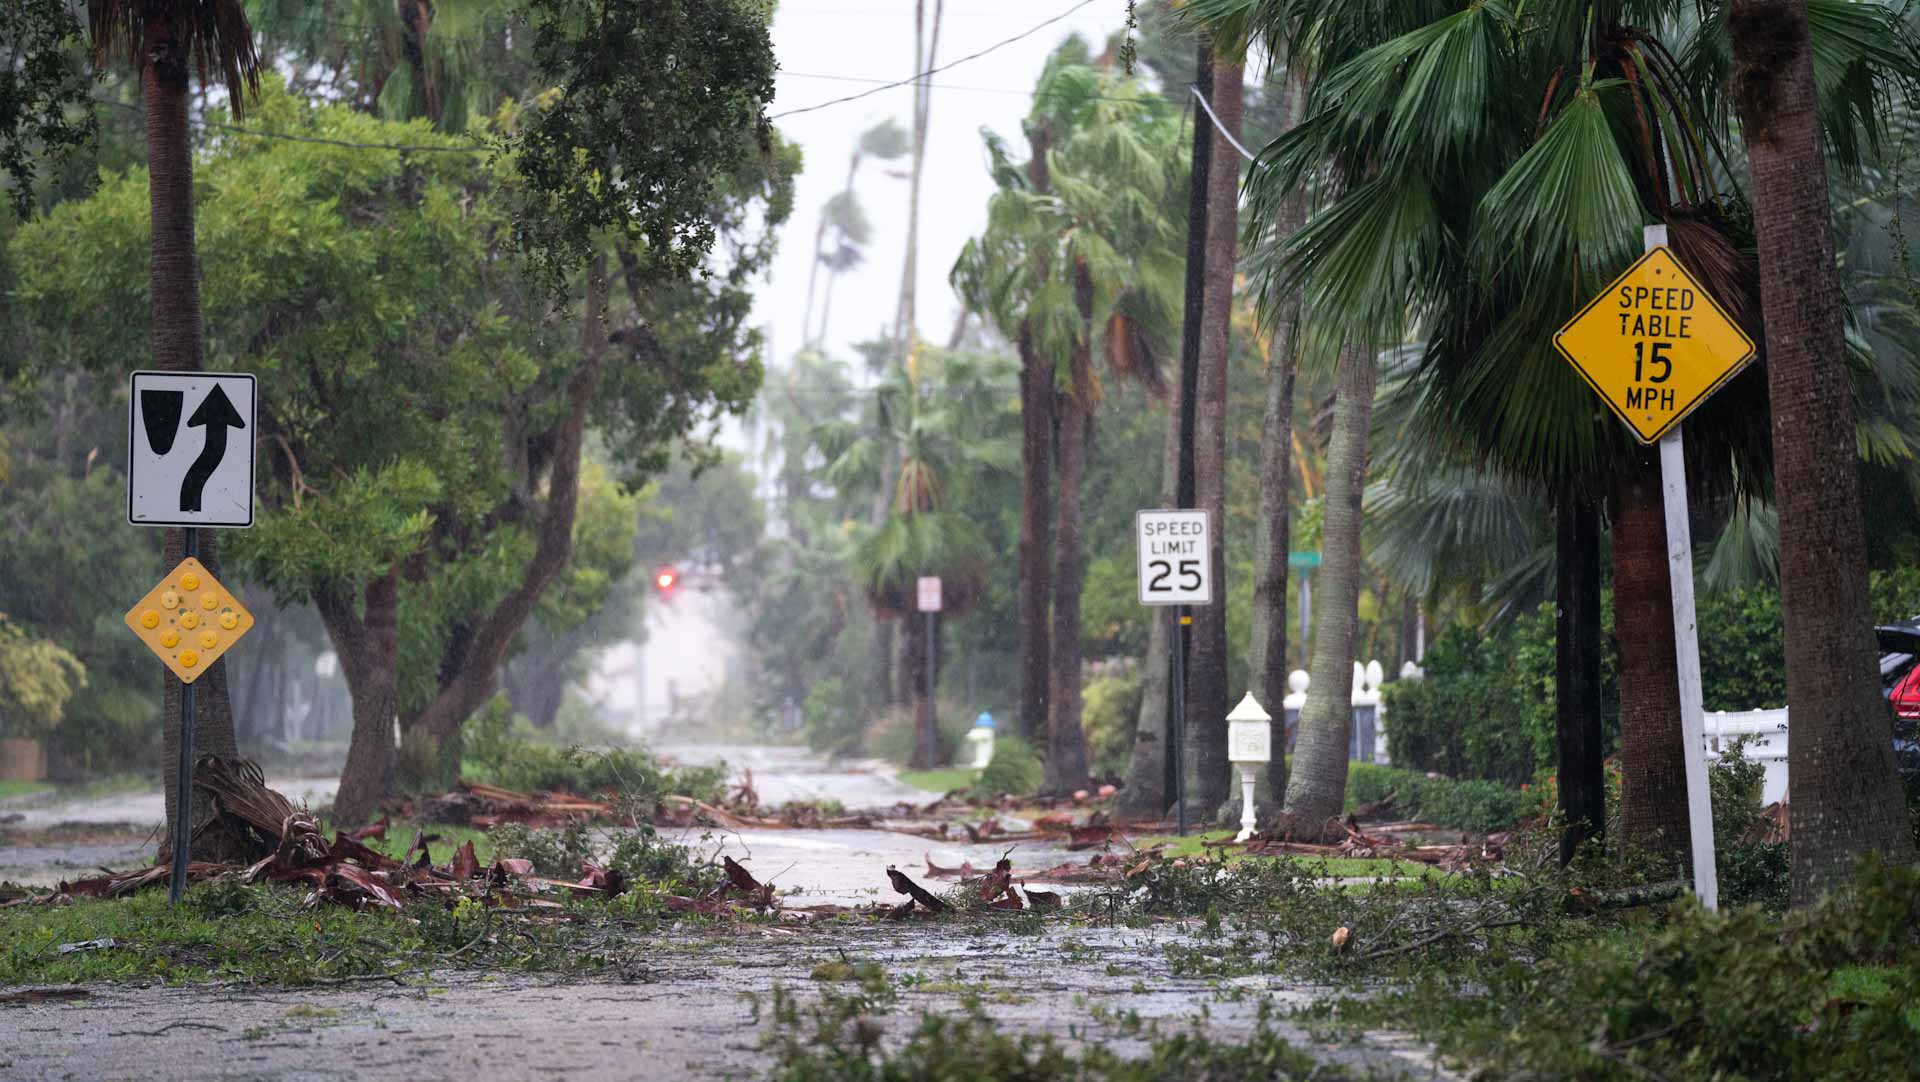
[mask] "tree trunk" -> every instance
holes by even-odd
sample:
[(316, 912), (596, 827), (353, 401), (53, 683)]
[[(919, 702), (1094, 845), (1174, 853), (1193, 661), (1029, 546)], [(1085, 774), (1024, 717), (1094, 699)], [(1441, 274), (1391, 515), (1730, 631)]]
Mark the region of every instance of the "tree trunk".
[(902, 626), (907, 665), (903, 672), (912, 686), (911, 695), (915, 720), (915, 743), (909, 766), (915, 769), (936, 769), (948, 765), (949, 758), (938, 728), (936, 694), (929, 694), (930, 685), (937, 687), (937, 632), (938, 614), (915, 613), (910, 626)]
[[(1195, 606), (1187, 691), (1185, 762), (1192, 820), (1200, 823), (1212, 820), (1229, 796), (1231, 769), (1227, 759), (1225, 716), (1229, 708), (1225, 529), (1226, 409), (1231, 322), (1238, 239), (1237, 208), (1239, 181), (1238, 154), (1203, 114), (1195, 122), (1212, 132), (1211, 164), (1208, 177), (1204, 279), (1199, 347), (1194, 452), (1195, 506), (1209, 513), (1213, 604)], [(1237, 136), (1242, 114), (1242, 60), (1215, 53), (1210, 100), (1223, 128)]]
[[(1287, 628), (1289, 592), (1290, 512), (1294, 392), (1298, 361), (1296, 338), (1299, 300), (1297, 292), (1284, 299), (1276, 316), (1267, 361), (1267, 394), (1261, 430), (1258, 514), (1254, 524), (1254, 587), (1249, 646), (1249, 689), (1268, 712), (1280, 719), (1288, 691)], [(1285, 740), (1274, 739), (1267, 771), (1267, 792), (1275, 806), (1284, 806), (1286, 787)], [(1307, 208), (1304, 193), (1296, 193), (1285, 202), (1275, 229), (1278, 236), (1290, 236), (1304, 224)], [(1305, 80), (1290, 78), (1286, 123), (1296, 124), (1304, 109)]]
[(1022, 453), (1023, 488), (1019, 558), (1018, 639), (1020, 662), (1018, 732), (1037, 748), (1048, 728), (1051, 661), (1049, 618), (1051, 595), (1050, 563), (1053, 507), (1050, 499), (1056, 395), (1052, 366), (1034, 350), (1030, 328), (1023, 322), (1018, 344), (1021, 363), (1020, 398), (1023, 430)]
[[(1151, 628), (1133, 750), (1117, 809), (1125, 816), (1158, 819), (1166, 812), (1170, 802), (1167, 749), (1171, 711), (1171, 654), (1177, 609), (1174, 605), (1151, 608)], [(1176, 501), (1180, 452), (1180, 382), (1171, 380), (1163, 442), (1160, 506), (1169, 508)]]
[(1858, 854), (1876, 850), (1896, 860), (1911, 860), (1914, 850), (1891, 751), (1891, 718), (1880, 692), (1867, 582), (1852, 402), (1845, 369), (1843, 316), (1834, 254), (1824, 157), (1807, 34), (1806, 0), (1733, 0), (1728, 18), (1736, 65), (1732, 83), (1748, 153), (1766, 335), (1788, 690), (1793, 726), (1789, 748), (1792, 902), (1804, 907), (1845, 881)]
[(1559, 852), (1562, 863), (1570, 862), (1581, 841), (1603, 839), (1605, 816), (1602, 721), (1600, 709), (1601, 596), (1599, 516), (1597, 507), (1568, 486), (1563, 487), (1556, 513), (1557, 540), (1556, 681), (1556, 718), (1558, 807), (1565, 820)]
[[(1045, 792), (1054, 795), (1068, 795), (1089, 785), (1088, 751), (1082, 724), (1080, 601), (1083, 567), (1081, 544), (1081, 489), (1090, 416), (1084, 399), (1090, 388), (1082, 377), (1070, 392), (1058, 395), (1059, 423), (1058, 458), (1059, 495), (1054, 547), (1051, 649), (1052, 678), (1049, 697), (1048, 746), (1045, 768)], [(1091, 366), (1084, 359), (1075, 365), (1076, 375), (1091, 376)], [(1079, 347), (1083, 352), (1091, 347), (1084, 343)]]
[[(173, 34), (171, 5), (151, 6), (144, 26), (142, 74), (150, 184), (150, 312), (154, 367), (166, 371), (195, 371), (202, 366), (203, 353), (194, 220), (193, 173), (188, 126), (189, 58)], [(195, 752), (237, 759), (225, 659), (216, 661), (196, 684)], [(180, 737), (182, 683), (163, 667), (163, 751), (161, 770), (168, 827), (165, 837), (171, 839), (177, 804), (176, 767)], [(184, 532), (168, 528), (163, 535), (163, 564), (171, 571), (184, 557)], [(214, 531), (201, 530), (198, 558), (217, 579), (221, 573)], [(192, 821), (201, 822), (213, 813), (210, 801), (197, 791), (191, 798)], [(245, 854), (216, 851), (218, 844), (195, 847), (196, 859), (220, 860)]]
[(583, 308), (582, 359), (566, 385), (565, 412), (553, 433), (546, 499), (538, 521), (535, 552), (524, 567), (522, 582), (473, 625), (472, 638), (457, 672), (418, 716), (417, 727), (436, 745), (446, 742), (497, 689), (499, 669), (513, 639), (571, 557), (586, 418), (608, 351), (608, 259), (604, 249), (596, 254), (589, 268)]
[(1622, 841), (1675, 860), (1680, 868), (1687, 868), (1690, 838), (1684, 758), (1688, 751), (1682, 733), (1663, 498), (1657, 452), (1641, 448), (1634, 465), (1616, 474), (1612, 545), (1621, 709), (1619, 758), (1622, 770)]
[(352, 699), (352, 727), (348, 755), (331, 817), (334, 825), (348, 829), (369, 822), (392, 790), (395, 763), (395, 726), (397, 713), (398, 575), (397, 568), (369, 583), (364, 592), (364, 615), (356, 615), (352, 596), (339, 592), (322, 592), (315, 602), (339, 659)]
[(1362, 499), (1365, 487), (1375, 376), (1372, 352), (1357, 345), (1347, 345), (1339, 357), (1334, 419), (1327, 457), (1317, 626), (1308, 694), (1299, 719), (1297, 740), (1284, 807), (1291, 816), (1310, 823), (1337, 816), (1343, 807), (1352, 721), (1352, 677), (1362, 554)]

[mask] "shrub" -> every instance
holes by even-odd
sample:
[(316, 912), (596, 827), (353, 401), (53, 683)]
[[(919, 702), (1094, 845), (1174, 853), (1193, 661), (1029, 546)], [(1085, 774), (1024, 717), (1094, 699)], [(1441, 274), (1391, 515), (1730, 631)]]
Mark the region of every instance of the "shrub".
[(1082, 723), (1088, 744), (1093, 772), (1099, 775), (1124, 773), (1130, 761), (1143, 689), (1143, 681), (1139, 676), (1130, 674), (1122, 676), (1100, 676), (1090, 681), (1084, 686)]
[[(1459, 777), (1485, 778), (1516, 785), (1529, 780), (1540, 767), (1553, 761), (1555, 725), (1555, 636), (1550, 604), (1491, 631), (1458, 625), (1440, 634), (1423, 660), (1425, 678), (1387, 684), (1385, 725), (1391, 754), (1397, 765)], [(1602, 713), (1609, 720), (1608, 745), (1614, 740), (1616, 689), (1609, 666), (1603, 664)]]
[(1017, 735), (1007, 734), (996, 737), (992, 761), (973, 787), (980, 796), (991, 798), (1007, 795), (1023, 795), (1035, 793), (1044, 781), (1044, 767), (1042, 761), (1029, 743)]
[(840, 677), (828, 677), (812, 683), (801, 706), (806, 740), (811, 747), (834, 756), (852, 755), (860, 750), (863, 734), (860, 695)]
[(1541, 810), (1542, 794), (1489, 781), (1430, 778), (1422, 772), (1367, 763), (1350, 763), (1346, 799), (1348, 808), (1379, 801), (1393, 795), (1396, 814), (1429, 822), (1442, 827), (1485, 833), (1509, 828)]
[(1715, 863), (1721, 901), (1726, 907), (1754, 903), (1774, 912), (1783, 912), (1787, 907), (1790, 889), (1789, 844), (1747, 840), (1749, 833), (1759, 826), (1763, 817), (1760, 797), (1765, 772), (1762, 764), (1745, 759), (1740, 748), (1746, 741), (1744, 737), (1725, 749), (1708, 773), (1715, 849)]
[[(903, 764), (910, 761), (913, 753), (916, 721), (912, 707), (898, 706), (885, 711), (866, 735), (865, 746), (868, 753), (890, 762)], [(937, 712), (936, 723), (950, 759), (961, 750), (966, 730), (971, 726), (973, 715), (965, 713), (957, 704), (941, 701)]]

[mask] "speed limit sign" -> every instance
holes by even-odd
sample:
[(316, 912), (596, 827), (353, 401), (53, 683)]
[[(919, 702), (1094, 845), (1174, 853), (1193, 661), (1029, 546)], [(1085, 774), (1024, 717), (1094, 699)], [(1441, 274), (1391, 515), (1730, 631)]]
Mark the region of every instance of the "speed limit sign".
[(1140, 602), (1144, 605), (1206, 605), (1212, 602), (1210, 547), (1210, 521), (1205, 510), (1137, 510), (1136, 524)]

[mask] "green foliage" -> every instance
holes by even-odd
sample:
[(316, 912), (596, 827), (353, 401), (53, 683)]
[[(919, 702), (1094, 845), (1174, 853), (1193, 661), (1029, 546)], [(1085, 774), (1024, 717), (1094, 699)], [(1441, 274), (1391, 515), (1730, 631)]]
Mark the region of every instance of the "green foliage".
[(86, 668), (74, 655), (53, 642), (33, 638), (0, 611), (0, 735), (23, 738), (44, 737), (64, 720), (67, 704), (87, 682)]
[[(883, 711), (872, 722), (864, 737), (864, 750), (869, 754), (894, 763), (909, 763), (914, 750), (916, 725), (913, 709), (905, 707), (895, 707)], [(958, 755), (964, 755), (964, 734), (971, 725), (971, 717), (951, 701), (942, 701), (935, 717), (943, 745)]]
[(1126, 675), (1104, 675), (1088, 680), (1083, 689), (1082, 725), (1086, 735), (1093, 774), (1100, 775), (1124, 773), (1130, 763), (1143, 688), (1143, 678), (1130, 672)]
[(1417, 771), (1366, 763), (1350, 763), (1346, 799), (1348, 808), (1393, 797), (1396, 815), (1422, 820), (1440, 826), (1483, 833), (1508, 829), (1541, 810), (1543, 794), (1509, 787), (1493, 781), (1431, 778)]
[(864, 735), (864, 718), (861, 708), (861, 697), (839, 676), (827, 676), (815, 682), (807, 691), (802, 711), (809, 746), (836, 755), (852, 754), (860, 748)]
[(993, 758), (974, 786), (974, 791), (983, 797), (994, 798), (1005, 795), (1027, 796), (1037, 791), (1044, 778), (1044, 765), (1032, 745), (1013, 733), (996, 734)]
[(1746, 759), (1741, 753), (1744, 738), (1724, 749), (1708, 774), (1714, 838), (1716, 871), (1722, 906), (1758, 905), (1774, 913), (1786, 911), (1791, 887), (1790, 848), (1786, 842), (1768, 842), (1758, 837), (1764, 816), (1760, 800), (1765, 770), (1762, 764)]
[(1907, 1078), (1920, 1055), (1920, 970), (1911, 963), (1920, 947), (1920, 869), (1868, 864), (1855, 886), (1808, 910), (1777, 919), (1756, 906), (1713, 912), (1679, 904), (1644, 942), (1630, 946), (1606, 939), (1570, 943), (1541, 964), (1493, 968), (1483, 989), (1464, 993), (1437, 980), (1394, 995), (1384, 1007), (1439, 1042), (1441, 1051), (1485, 1066), (1485, 1077), (1625, 1079), (1655, 1075), (1674, 1080), (1840, 1078), (1890, 1081)]
[(711, 803), (724, 798), (727, 774), (724, 765), (674, 768), (664, 766), (643, 748), (596, 750), (531, 743), (510, 735), (511, 714), (504, 697), (496, 696), (473, 720), (464, 749), (464, 767), (475, 779), (519, 791), (564, 792), (580, 795), (608, 794), (635, 805), (648, 805), (666, 795), (680, 795)]
[[(1143, 1056), (1127, 1055), (1096, 1041), (1072, 1049), (1046, 1034), (1014, 1033), (987, 1015), (976, 1000), (967, 1013), (956, 1016), (925, 1014), (903, 1044), (882, 1045), (880, 1030), (869, 1017), (877, 1003), (889, 1002), (891, 989), (871, 988), (863, 995), (826, 994), (806, 1004), (777, 984), (771, 997), (767, 1043), (778, 1060), (769, 1077), (780, 1082), (900, 1082), (934, 1078), (949, 1082), (1147, 1082), (1256, 1078), (1280, 1082), (1342, 1082), (1352, 1076), (1291, 1045), (1273, 1030), (1264, 1004), (1255, 1030), (1241, 1043), (1214, 1040), (1195, 1032), (1153, 1039)], [(858, 977), (884, 985), (884, 975), (852, 967)], [(831, 963), (821, 971), (836, 979), (848, 963)]]
[(45, 160), (62, 161), (93, 139), (98, 124), (88, 99), (83, 29), (71, 5), (61, 0), (13, 0), (0, 9), (0, 42), (7, 42), (9, 61), (0, 68), (0, 170), (14, 214), (25, 219), (32, 210), (39, 167)]
[(770, 151), (770, 131), (763, 109), (773, 96), (774, 61), (766, 9), (747, 0), (679, 0), (666, 4), (630, 0), (529, 0), (535, 78), (557, 91), (543, 99), (508, 146), (523, 184), (514, 217), (514, 235), (546, 282), (556, 288), (571, 279), (609, 232), (655, 267), (681, 275), (697, 270), (718, 235), (710, 212), (716, 179), (744, 166), (756, 149)]
[[(1423, 661), (1424, 679), (1391, 681), (1384, 689), (1389, 750), (1396, 765), (1460, 777), (1487, 778), (1518, 786), (1555, 760), (1555, 635), (1553, 607), (1550, 603), (1507, 624), (1484, 630), (1455, 625), (1436, 637)], [(1602, 713), (1608, 745), (1617, 739), (1617, 683), (1609, 649), (1602, 666)], [(1610, 605), (1603, 608), (1603, 634), (1611, 623)]]

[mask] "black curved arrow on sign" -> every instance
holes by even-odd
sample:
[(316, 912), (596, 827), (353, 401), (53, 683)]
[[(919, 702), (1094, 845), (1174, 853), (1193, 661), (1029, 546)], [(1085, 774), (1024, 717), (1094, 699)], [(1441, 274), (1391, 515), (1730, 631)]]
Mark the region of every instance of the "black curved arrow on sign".
[(198, 512), (202, 510), (203, 491), (206, 483), (226, 454), (228, 428), (244, 429), (246, 425), (220, 385), (216, 384), (187, 421), (188, 427), (203, 427), (207, 429), (203, 450), (187, 470), (181, 490), (180, 507), (183, 512)]

